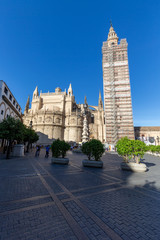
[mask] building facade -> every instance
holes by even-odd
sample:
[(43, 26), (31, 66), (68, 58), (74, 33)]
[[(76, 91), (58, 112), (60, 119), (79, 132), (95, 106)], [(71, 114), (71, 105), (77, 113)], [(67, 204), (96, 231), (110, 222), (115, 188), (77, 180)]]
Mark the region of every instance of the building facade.
[(127, 47), (128, 45), (126, 39), (121, 39), (120, 43), (118, 43), (118, 38), (111, 24), (109, 32), (107, 41), (103, 42), (102, 52), (103, 56), (102, 64), (103, 70), (103, 79), (104, 101), (105, 123), (105, 138), (106, 142), (110, 144), (114, 144), (122, 137), (126, 136), (130, 139), (134, 139), (134, 134), (133, 121), (132, 110), (131, 95), (129, 74), (128, 61)]
[[(23, 120), (24, 124), (28, 126), (32, 126), (34, 130), (38, 133), (39, 137), (39, 144), (50, 144), (54, 139), (58, 139), (67, 141), (80, 142), (82, 141), (83, 124), (84, 114), (84, 104), (78, 104), (76, 103), (71, 84), (70, 85), (67, 92), (66, 91), (62, 92), (58, 86), (55, 90), (55, 92), (41, 93), (39, 94), (37, 86), (33, 94), (33, 96), (30, 109), (29, 97), (24, 112)], [(101, 140), (103, 143), (104, 139), (104, 114), (102, 100), (100, 94), (99, 98), (99, 102), (98, 106), (87, 106), (86, 112), (89, 131), (89, 139), (93, 139), (93, 138)]]
[(2, 80), (0, 80), (0, 121), (1, 121), (9, 116), (10, 116), (22, 119), (21, 118), (21, 108), (14, 96), (12, 92), (11, 92), (6, 83)]
[(135, 134), (135, 138), (145, 142), (147, 144), (160, 145), (160, 127), (158, 126), (144, 126), (142, 127), (134, 127)]

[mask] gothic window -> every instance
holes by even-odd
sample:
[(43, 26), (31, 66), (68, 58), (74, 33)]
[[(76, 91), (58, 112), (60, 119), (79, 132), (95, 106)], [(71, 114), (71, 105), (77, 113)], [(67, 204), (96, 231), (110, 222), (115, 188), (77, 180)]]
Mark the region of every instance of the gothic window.
[(124, 62), (124, 54), (122, 54), (122, 59)]
[(94, 115), (92, 113), (91, 118), (91, 123), (94, 123)]
[(1, 111), (1, 115), (3, 115), (4, 111), (2, 109)]
[(8, 90), (5, 86), (4, 91), (7, 96), (8, 94)]
[(15, 100), (13, 100), (13, 104), (15, 105)]
[(9, 97), (10, 101), (12, 101), (12, 97), (11, 93)]
[(121, 59), (121, 55), (119, 55), (118, 58), (119, 62)]

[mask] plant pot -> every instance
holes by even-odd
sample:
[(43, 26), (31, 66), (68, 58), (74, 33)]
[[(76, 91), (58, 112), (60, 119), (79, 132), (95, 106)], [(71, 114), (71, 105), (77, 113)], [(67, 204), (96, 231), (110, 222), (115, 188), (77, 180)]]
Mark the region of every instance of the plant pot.
[(148, 168), (147, 168), (146, 164), (142, 163), (138, 164), (133, 162), (125, 163), (127, 162), (122, 162), (121, 164), (121, 168), (122, 170), (126, 170), (136, 172), (143, 172), (147, 171)]
[(13, 149), (13, 153), (12, 151), (11, 156), (16, 157), (20, 157), (24, 156), (24, 145), (22, 144), (16, 144), (18, 145), (14, 145)]
[(89, 167), (102, 168), (103, 166), (103, 161), (97, 161), (84, 159), (82, 162), (83, 166), (85, 167)]
[(51, 159), (51, 163), (56, 164), (68, 165), (69, 161), (69, 159), (67, 158), (56, 158), (52, 157)]

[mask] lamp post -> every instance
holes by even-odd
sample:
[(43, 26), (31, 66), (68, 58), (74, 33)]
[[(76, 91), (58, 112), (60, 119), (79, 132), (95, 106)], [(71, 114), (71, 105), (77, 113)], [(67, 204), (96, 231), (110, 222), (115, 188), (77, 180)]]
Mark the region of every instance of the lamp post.
[(83, 126), (82, 139), (82, 143), (83, 143), (87, 142), (89, 138), (88, 125), (87, 117), (87, 113), (88, 103), (87, 105), (86, 100), (85, 98), (85, 102), (83, 106), (84, 110), (83, 111)]
[(159, 146), (159, 136), (157, 136), (157, 142)]

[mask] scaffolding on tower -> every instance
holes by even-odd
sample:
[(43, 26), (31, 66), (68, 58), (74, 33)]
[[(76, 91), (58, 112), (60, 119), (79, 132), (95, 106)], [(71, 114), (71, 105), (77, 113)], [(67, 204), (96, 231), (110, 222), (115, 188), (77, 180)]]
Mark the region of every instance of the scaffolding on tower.
[(115, 84), (114, 71), (114, 46), (112, 47), (110, 47), (108, 56), (109, 70), (110, 86), (110, 94), (111, 110), (111, 122), (113, 123), (111, 127), (111, 137), (112, 141), (111, 142), (115, 145), (118, 139), (118, 134), (117, 117), (116, 98)]

